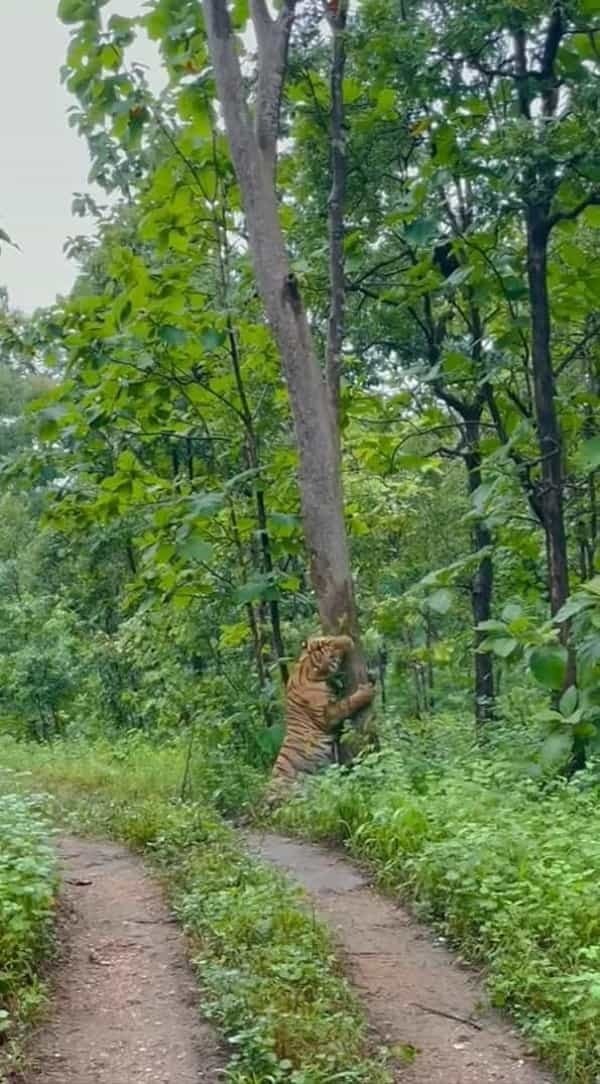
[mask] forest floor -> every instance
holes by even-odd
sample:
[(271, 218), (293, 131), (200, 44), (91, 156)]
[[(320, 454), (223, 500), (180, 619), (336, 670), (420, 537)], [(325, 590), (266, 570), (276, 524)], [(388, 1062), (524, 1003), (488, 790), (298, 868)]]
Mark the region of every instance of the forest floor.
[(393, 900), (383, 897), (371, 888), (368, 876), (335, 852), (270, 833), (247, 835), (250, 850), (295, 879), (308, 893), (317, 914), (328, 922), (346, 966), (346, 973), (361, 996), (373, 1028), (381, 1039), (404, 1054), (406, 1063), (399, 1071), (396, 1079), (403, 1084), (544, 1084), (553, 1078), (542, 1069), (509, 1024), (487, 1006), (483, 979), (446, 948), (444, 944)]
[(183, 935), (168, 912), (159, 883), (146, 872), (143, 862), (120, 844), (64, 837), (58, 841), (63, 889), (59, 928), (59, 960), (53, 980), (51, 1009), (31, 1043), (31, 1067), (18, 1084), (173, 1084), (211, 1084), (221, 1079), (226, 1059), (210, 1027), (198, 1016), (198, 988), (186, 959)]
[[(184, 940), (165, 904), (161, 888), (140, 860), (119, 844), (64, 837), (58, 842), (63, 876), (63, 897), (60, 926), (61, 955), (54, 979), (51, 1010), (32, 1042), (32, 1065), (22, 1084), (195, 1084), (223, 1079), (226, 1058), (211, 1027), (198, 1016), (198, 989), (186, 960)], [(543, 1084), (550, 1080), (506, 1021), (487, 1008), (483, 980), (395, 902), (373, 892), (367, 876), (342, 857), (324, 849), (269, 833), (244, 836), (248, 849), (293, 878), (305, 889), (315, 910), (331, 927), (348, 975), (364, 1002), (375, 1041), (391, 1046), (398, 1059), (397, 1080), (403, 1084)]]

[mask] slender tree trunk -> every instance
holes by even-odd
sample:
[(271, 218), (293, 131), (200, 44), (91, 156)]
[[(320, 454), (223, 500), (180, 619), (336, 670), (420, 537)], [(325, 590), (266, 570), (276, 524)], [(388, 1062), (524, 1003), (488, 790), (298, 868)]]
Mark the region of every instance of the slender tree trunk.
[[(495, 711), (494, 673), (492, 656), (489, 652), (481, 653), (478, 649), (487, 634), (478, 629), (481, 622), (490, 620), (492, 613), (493, 581), (493, 564), (491, 555), (488, 553), (480, 559), (471, 581), (470, 595), (474, 627), (474, 675), (475, 717), (478, 725), (484, 725), (493, 719)], [(481, 464), (481, 454), (479, 446), (479, 416), (469, 421), (465, 426), (468, 450), (465, 456), (469, 492), (472, 496), (482, 483)], [(477, 518), (472, 533), (472, 546), (475, 553), (492, 546), (492, 535), (482, 519)]]
[[(547, 276), (547, 253), (549, 234), (549, 206), (531, 205), (526, 210), (527, 242), (527, 261), (531, 322), (532, 361), (535, 409), (542, 482), (540, 495), (546, 543), (550, 607), (553, 617), (561, 609), (569, 594), (568, 552), (564, 518), (562, 443), (556, 408), (554, 375), (552, 366), (550, 309)], [(574, 653), (569, 643), (569, 622), (564, 622), (560, 627), (560, 638), (568, 652), (568, 661), (565, 688), (576, 682), (576, 666)], [(570, 768), (573, 772), (584, 767), (586, 762), (585, 741), (577, 736), (574, 741)]]
[(346, 141), (343, 84), (346, 60), (345, 31), (347, 13), (345, 0), (341, 0), (335, 14), (330, 15), (329, 22), (332, 33), (332, 57), (330, 77), (331, 110), (330, 129), (331, 186), (328, 205), (330, 302), (327, 341), (327, 381), (336, 432), (339, 436), (339, 416), (345, 307), (344, 238), (344, 207), (346, 184)]
[(433, 628), (430, 614), (426, 611), (425, 616), (425, 625), (427, 658), (427, 678), (428, 700), (428, 711), (433, 712), (435, 705), (435, 682), (434, 665), (432, 653), (433, 643)]
[[(259, 476), (260, 464), (258, 441), (253, 418), (246, 394), (236, 337), (231, 321), (228, 316), (228, 336), (232, 363), (236, 385), (240, 399), (242, 416), (247, 438), (247, 449), (249, 466), (257, 472), (257, 476), (254, 482), (254, 492), (263, 568), (264, 574), (272, 580), (274, 571), (264, 493)], [(285, 657), (285, 652), (280, 617), (279, 602), (277, 598), (273, 598), (268, 601), (274, 652), (278, 662), (282, 682), (285, 689), (289, 675)]]
[[(541, 498), (547, 549), (550, 607), (554, 616), (567, 599), (569, 592), (568, 561), (563, 505), (562, 445), (555, 403), (555, 391), (550, 348), (550, 312), (547, 281), (548, 216), (546, 209), (533, 206), (527, 210), (527, 244), (528, 276), (531, 312), (532, 358), (535, 408), (542, 477)], [(568, 635), (568, 627), (564, 626), (560, 632), (565, 643)]]
[[(246, 611), (251, 638), (254, 658), (259, 686), (262, 691), (266, 688), (266, 677), (260, 629), (253, 603), (249, 601), (246, 605)], [(230, 502), (230, 519), (234, 542), (241, 568), (244, 569), (246, 562), (241, 538), (239, 532), (235, 510), (234, 503)], [(270, 714), (265, 705), (265, 722), (268, 726), (271, 721)]]
[(366, 663), (358, 642), (359, 632), (343, 506), (339, 445), (326, 384), (318, 362), (297, 280), (292, 272), (280, 224), (275, 183), (276, 152), (281, 96), (286, 69), (289, 38), (296, 0), (285, 0), (278, 18), (272, 20), (264, 0), (251, 0), (251, 11), (258, 44), (258, 81), (256, 99), (256, 124), (252, 125), (226, 0), (202, 0), (208, 40), (231, 153), (242, 196), (250, 249), (258, 287), (281, 357), (293, 414), (299, 460), (299, 480), (303, 525), (321, 624), (326, 634), (350, 633), (358, 647), (350, 663), (354, 682), (366, 681)]

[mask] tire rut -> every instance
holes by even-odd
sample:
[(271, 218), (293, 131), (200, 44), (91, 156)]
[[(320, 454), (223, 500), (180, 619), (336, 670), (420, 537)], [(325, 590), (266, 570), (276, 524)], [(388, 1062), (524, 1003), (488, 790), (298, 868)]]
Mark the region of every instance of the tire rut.
[(383, 1042), (402, 1048), (408, 1059), (397, 1071), (396, 1079), (403, 1084), (551, 1084), (553, 1078), (528, 1052), (526, 1046), (508, 1022), (488, 1006), (482, 978), (449, 952), (445, 945), (398, 904), (372, 890), (368, 878), (344, 858), (320, 847), (270, 833), (248, 833), (245, 837), (250, 851), (288, 874), (306, 890), (317, 911), (329, 924), (346, 964), (346, 973), (362, 997), (371, 1024)]
[(50, 1013), (31, 1042), (30, 1068), (20, 1080), (25, 1084), (214, 1084), (221, 1078), (225, 1060), (210, 1026), (198, 1016), (198, 989), (185, 956), (184, 939), (166, 908), (160, 887), (145, 870), (142, 861), (117, 844), (64, 837), (57, 843), (63, 880), (63, 899), (59, 924), (60, 960), (56, 971)]

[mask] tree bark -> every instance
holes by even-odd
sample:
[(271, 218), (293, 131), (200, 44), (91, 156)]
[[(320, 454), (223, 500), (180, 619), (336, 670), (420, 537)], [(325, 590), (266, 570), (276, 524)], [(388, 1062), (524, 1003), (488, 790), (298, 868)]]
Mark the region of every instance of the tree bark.
[[(556, 615), (568, 598), (569, 588), (568, 552), (564, 518), (563, 493), (562, 443), (555, 402), (555, 386), (551, 352), (551, 329), (547, 274), (547, 252), (550, 229), (549, 206), (531, 204), (526, 208), (528, 284), (529, 283), (534, 400), (542, 481), (540, 496), (546, 545), (550, 607), (552, 615)], [(568, 653), (568, 660), (564, 688), (576, 684), (576, 664), (574, 652), (569, 643), (569, 622), (563, 622), (560, 627), (560, 638)], [(570, 766), (571, 772), (582, 769), (586, 762), (585, 740), (575, 736)]]
[[(555, 392), (550, 343), (550, 311), (547, 281), (547, 249), (549, 233), (548, 216), (545, 208), (532, 205), (526, 211), (527, 236), (527, 265), (530, 300), (534, 399), (542, 475), (541, 501), (547, 551), (550, 605), (552, 615), (556, 614), (567, 599), (569, 592), (568, 559), (563, 504), (562, 444), (555, 404)], [(568, 636), (568, 628), (564, 625), (561, 632), (564, 642)]]
[(359, 643), (358, 625), (347, 536), (344, 522), (339, 447), (325, 382), (317, 358), (299, 288), (291, 269), (279, 220), (275, 179), (276, 151), (281, 95), (285, 75), (289, 37), (294, 16), (295, 0), (285, 0), (278, 18), (271, 19), (264, 0), (252, 0), (251, 11), (258, 44), (259, 70), (255, 125), (252, 124), (226, 0), (202, 0), (208, 40), (234, 166), (240, 187), (246, 220), (250, 250), (258, 287), (281, 357), (293, 415), (299, 458), (299, 480), (303, 525), (321, 624), (325, 634), (351, 634), (357, 646), (350, 663), (354, 682), (366, 681), (366, 665)]
[(328, 19), (332, 34), (332, 57), (330, 79), (331, 106), (330, 131), (331, 186), (328, 203), (330, 301), (327, 341), (327, 380), (336, 433), (339, 433), (339, 417), (345, 306), (344, 235), (344, 207), (346, 184), (346, 145), (343, 82), (346, 62), (345, 31), (347, 13), (345, 0)]
[[(479, 625), (484, 621), (490, 620), (492, 613), (493, 581), (493, 560), (488, 552), (481, 558), (472, 578), (470, 591), (474, 628), (474, 685), (476, 722), (480, 726), (487, 724), (493, 719), (495, 712), (495, 694), (493, 660), (491, 653), (487, 652), (483, 653), (478, 650), (487, 633), (479, 630)], [(479, 444), (479, 417), (469, 421), (466, 426), (467, 451), (464, 457), (468, 476), (468, 487), (471, 497), (482, 484), (481, 463), (481, 454)], [(472, 534), (472, 546), (475, 553), (492, 546), (492, 536), (484, 521), (478, 517), (475, 521)]]
[[(254, 496), (256, 508), (258, 529), (262, 559), (262, 572), (272, 580), (274, 568), (272, 558), (265, 499), (259, 474), (260, 468), (259, 446), (253, 418), (246, 394), (242, 373), (237, 342), (233, 327), (228, 315), (227, 324), (229, 345), (235, 381), (241, 404), (241, 412), (246, 433), (246, 440), (249, 466), (257, 472), (254, 488)], [(280, 617), (279, 602), (277, 598), (271, 598), (268, 605), (270, 618), (273, 648), (278, 665), (283, 686), (285, 689), (289, 676), (288, 668), (285, 660), (285, 652)]]

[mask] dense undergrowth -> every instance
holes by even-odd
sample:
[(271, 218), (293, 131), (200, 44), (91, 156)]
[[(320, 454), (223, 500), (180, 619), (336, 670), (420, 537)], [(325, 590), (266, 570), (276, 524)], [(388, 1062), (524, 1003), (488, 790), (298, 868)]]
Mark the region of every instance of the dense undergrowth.
[(5, 1079), (4, 1073), (14, 1068), (18, 1063), (21, 1040), (26, 1025), (44, 1001), (44, 985), (37, 973), (38, 964), (51, 945), (51, 930), (57, 884), (53, 854), (46, 841), (48, 826), (35, 800), (19, 795), (4, 795), (0, 794), (0, 1082)]
[(543, 775), (538, 764), (525, 758), (534, 745), (533, 736), (515, 731), (483, 750), (475, 745), (471, 731), (454, 720), (436, 720), (417, 741), (404, 740), (402, 749), (374, 754), (348, 774), (334, 769), (278, 813), (279, 826), (313, 838), (345, 842), (351, 853), (372, 863), (380, 884), (412, 901), (419, 915), (438, 924), (471, 959), (485, 962), (492, 1002), (511, 1011), (539, 1051), (569, 1084), (596, 1083), (600, 1056), (600, 837), (598, 830), (599, 791), (593, 765), (572, 784)]
[[(196, 801), (181, 803), (179, 796), (186, 751), (179, 745), (158, 749), (136, 737), (112, 748), (108, 743), (57, 743), (53, 746), (32, 746), (6, 740), (1, 742), (0, 763), (13, 769), (9, 775), (0, 771), (0, 785), (47, 791), (47, 803), (54, 819), (81, 831), (108, 834), (146, 852), (166, 876), (175, 909), (192, 939), (195, 966), (204, 992), (202, 1007), (226, 1036), (232, 1052), (227, 1079), (233, 1084), (252, 1084), (287, 1081), (297, 1084), (328, 1084), (332, 1082), (383, 1084), (389, 1079), (380, 1057), (369, 1054), (364, 1023), (359, 1007), (339, 969), (327, 934), (302, 905), (301, 895), (280, 876), (247, 856), (233, 831), (224, 824), (210, 802), (198, 791), (198, 775), (193, 772)], [(219, 796), (226, 807), (239, 797), (241, 767), (221, 776)], [(250, 793), (256, 782), (256, 774), (248, 770), (245, 786)]]

